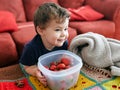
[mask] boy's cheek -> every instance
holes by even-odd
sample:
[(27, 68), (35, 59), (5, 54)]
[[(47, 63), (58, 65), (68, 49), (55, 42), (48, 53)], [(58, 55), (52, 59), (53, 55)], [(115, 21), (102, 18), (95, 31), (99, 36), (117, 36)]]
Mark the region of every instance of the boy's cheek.
[(67, 39), (69, 36), (69, 32), (67, 35)]

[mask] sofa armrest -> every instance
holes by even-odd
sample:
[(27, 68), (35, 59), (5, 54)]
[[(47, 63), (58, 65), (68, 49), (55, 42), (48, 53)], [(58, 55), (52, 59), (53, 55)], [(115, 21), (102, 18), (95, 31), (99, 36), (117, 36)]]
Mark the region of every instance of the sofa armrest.
[(2, 67), (17, 63), (18, 61), (18, 55), (17, 51), (16, 46), (10, 34), (11, 33), (4, 32), (2, 33), (0, 33), (0, 67)]

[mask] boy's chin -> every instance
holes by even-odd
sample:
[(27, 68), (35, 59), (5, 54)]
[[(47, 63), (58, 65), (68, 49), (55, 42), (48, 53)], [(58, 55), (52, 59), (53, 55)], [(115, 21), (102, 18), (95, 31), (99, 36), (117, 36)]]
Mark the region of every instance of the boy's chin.
[(62, 44), (58, 44), (57, 47), (59, 47), (63, 46), (63, 42)]

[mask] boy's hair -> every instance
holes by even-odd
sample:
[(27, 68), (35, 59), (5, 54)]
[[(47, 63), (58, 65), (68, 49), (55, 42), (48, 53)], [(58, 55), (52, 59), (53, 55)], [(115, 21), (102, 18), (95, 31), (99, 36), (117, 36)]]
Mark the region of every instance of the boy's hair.
[(45, 3), (40, 6), (39, 7), (36, 11), (34, 15), (34, 21), (35, 29), (38, 25), (41, 29), (44, 29), (48, 26), (50, 21), (52, 20), (56, 20), (57, 23), (61, 23), (65, 21), (65, 19), (70, 17), (69, 12), (64, 8), (63, 8), (57, 4), (53, 3)]

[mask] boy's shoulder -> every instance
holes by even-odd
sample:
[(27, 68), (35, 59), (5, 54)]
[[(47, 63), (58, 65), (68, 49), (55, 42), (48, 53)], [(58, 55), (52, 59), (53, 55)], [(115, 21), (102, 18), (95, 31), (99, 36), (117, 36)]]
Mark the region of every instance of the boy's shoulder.
[(25, 44), (27, 45), (24, 46), (35, 46), (35, 47), (40, 45), (41, 46), (42, 41), (40, 35), (36, 34), (33, 38), (32, 40)]

